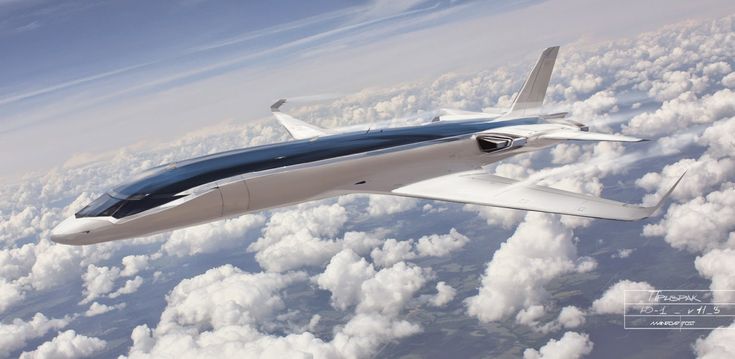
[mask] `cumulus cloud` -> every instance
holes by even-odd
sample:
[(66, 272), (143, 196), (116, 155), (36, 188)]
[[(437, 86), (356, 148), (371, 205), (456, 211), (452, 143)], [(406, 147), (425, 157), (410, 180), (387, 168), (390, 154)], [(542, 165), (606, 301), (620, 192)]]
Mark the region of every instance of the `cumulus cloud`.
[(69, 359), (90, 357), (106, 347), (106, 342), (100, 339), (77, 334), (74, 330), (68, 330), (61, 333), (51, 340), (40, 345), (36, 350), (29, 352), (23, 352), (20, 356), (21, 359), (49, 358)]
[(26, 275), (30, 272), (36, 258), (35, 245), (31, 244), (27, 244), (20, 247), (0, 250), (0, 277), (12, 280), (17, 279)]
[(735, 248), (735, 239), (730, 232), (735, 231), (735, 186), (729, 182), (722, 185), (723, 190), (711, 192), (705, 196), (700, 196), (681, 204), (672, 204), (660, 222), (646, 225), (643, 230), (643, 236), (662, 236), (673, 248), (684, 249), (693, 252), (699, 252), (728, 247)]
[(705, 337), (698, 338), (694, 344), (694, 350), (698, 359), (711, 359), (730, 358), (735, 356), (735, 324), (731, 324), (729, 327), (715, 329)]
[(331, 302), (334, 307), (343, 310), (359, 301), (362, 283), (375, 275), (375, 271), (372, 264), (368, 263), (364, 258), (357, 256), (352, 250), (346, 249), (333, 256), (323, 273), (316, 276), (316, 282), (320, 288), (331, 292)]
[(575, 306), (565, 306), (560, 312), (558, 316), (557, 320), (562, 327), (567, 328), (575, 328), (580, 326), (585, 323), (585, 315), (584, 311)]
[[(256, 274), (245, 273), (230, 265), (212, 269), (201, 275), (193, 278), (184, 280), (172, 290), (168, 297), (168, 306), (161, 316), (161, 326), (157, 329), (161, 333), (166, 333), (170, 326), (189, 326), (210, 325), (217, 328), (229, 325), (254, 323), (272, 315), (278, 309), (282, 308), (283, 304), (277, 292), (292, 283), (306, 279), (305, 274), (298, 272), (283, 274), (260, 273)], [(239, 308), (247, 308), (247, 313), (240, 313)]]
[[(246, 273), (228, 265), (212, 269), (199, 276), (184, 280), (176, 286), (167, 299), (167, 305), (155, 330), (151, 330), (145, 325), (135, 328), (131, 336), (134, 344), (129, 353), (130, 358), (156, 357), (180, 353), (195, 356), (217, 353), (219, 357), (365, 357), (389, 341), (417, 333), (421, 327), (395, 317), (413, 294), (426, 281), (426, 271), (418, 267), (401, 263), (374, 273), (366, 262), (361, 262), (353, 252), (345, 249), (330, 262), (332, 269), (352, 266), (354, 270), (347, 274), (364, 280), (360, 286), (355, 315), (343, 326), (335, 331), (332, 341), (326, 342), (307, 331), (290, 333), (280, 336), (261, 331), (261, 325), (275, 316), (284, 306), (280, 292), (292, 283), (305, 280), (307, 276), (301, 272), (277, 273)], [(326, 273), (323, 280), (324, 286), (339, 293), (341, 285), (353, 285), (349, 282), (336, 283), (328, 281)], [(335, 303), (352, 301), (339, 296)]]
[(456, 295), (456, 290), (441, 280), (436, 286), (437, 293), (430, 299), (430, 303), (434, 306), (441, 307), (453, 300)]
[(55, 286), (77, 276), (81, 271), (79, 264), (81, 260), (81, 253), (77, 250), (68, 246), (53, 245), (49, 243), (42, 243), (36, 247), (37, 253), (30, 273), (31, 283), (34, 288), (41, 290)]
[(469, 238), (458, 232), (455, 228), (451, 228), (449, 233), (446, 235), (440, 235), (434, 234), (422, 237), (417, 241), (416, 248), (419, 256), (431, 256), (438, 257), (447, 255), (463, 247), (467, 243), (469, 242)]
[(4, 278), (0, 278), (0, 314), (6, 310), (11, 307), (25, 298), (25, 294), (22, 290), (17, 284), (6, 281)]
[(671, 134), (698, 124), (706, 124), (735, 115), (735, 92), (728, 89), (723, 89), (711, 95), (707, 95), (699, 99), (693, 92), (676, 92), (676, 97), (664, 102), (662, 106), (653, 113), (647, 112), (634, 117), (625, 127), (624, 132), (633, 135), (658, 136)]
[(675, 199), (684, 200), (691, 200), (720, 185), (727, 180), (735, 177), (735, 161), (731, 158), (715, 158), (705, 154), (697, 159), (686, 158), (664, 167), (661, 173), (651, 171), (636, 181), (636, 185), (654, 193), (646, 196), (644, 201), (648, 203), (655, 203), (668, 188), (661, 184), (672, 183), (686, 172), (685, 180), (681, 181), (672, 195)]
[(699, 140), (708, 147), (706, 153), (715, 158), (730, 157), (735, 149), (735, 144), (732, 140), (731, 134), (735, 131), (735, 117), (731, 117), (731, 118), (714, 123), (713, 125), (704, 130)]
[(380, 248), (376, 248), (372, 250), (371, 255), (373, 262), (381, 266), (390, 266), (401, 261), (413, 259), (417, 257), (417, 255), (413, 250), (413, 242), (409, 240), (407, 241), (401, 241), (394, 239), (387, 239)]
[(70, 318), (54, 319), (49, 319), (41, 313), (36, 313), (30, 320), (26, 321), (17, 318), (8, 324), (0, 324), (0, 357), (7, 357), (13, 352), (24, 347), (29, 340), (41, 337), (51, 330), (57, 330), (65, 327), (70, 322)]
[(143, 278), (141, 276), (137, 276), (133, 279), (127, 280), (124, 285), (114, 292), (109, 294), (109, 298), (115, 298), (122, 295), (129, 294), (136, 292), (144, 282)]
[(388, 268), (385, 268), (376, 273), (374, 277), (367, 280), (361, 285), (361, 298), (357, 307), (357, 312), (376, 312), (384, 315), (395, 316), (403, 307), (416, 291), (424, 285), (430, 275), (430, 270), (411, 264), (400, 262)]
[(594, 346), (588, 335), (570, 331), (565, 333), (560, 339), (550, 339), (547, 343), (537, 350), (530, 348), (525, 350), (523, 354), (524, 359), (577, 359), (582, 357), (591, 353)]
[(576, 144), (571, 144), (563, 143), (555, 146), (551, 149), (552, 159), (552, 163), (557, 164), (569, 164), (575, 162), (582, 154), (582, 147)]
[(650, 292), (656, 290), (653, 286), (646, 282), (638, 282), (627, 280), (621, 280), (611, 286), (605, 291), (601, 297), (593, 301), (591, 309), (595, 314), (623, 314), (624, 308), (624, 303), (640, 303), (647, 302)]
[(367, 211), (370, 216), (380, 216), (399, 213), (413, 209), (417, 206), (418, 200), (411, 198), (400, 197), (396, 196), (378, 195), (370, 195)]
[(150, 259), (148, 255), (129, 255), (122, 258), (122, 262), (123, 268), (120, 274), (123, 277), (127, 277), (134, 276), (140, 272), (148, 268), (149, 262)]
[[(726, 303), (732, 303), (735, 299), (735, 293), (732, 291), (735, 286), (735, 249), (728, 248), (726, 249), (714, 249), (703, 255), (696, 258), (694, 264), (699, 274), (703, 277), (711, 280), (710, 287), (713, 291), (713, 297), (715, 302)], [(730, 237), (734, 236), (731, 232)]]
[(123, 309), (126, 305), (125, 303), (121, 303), (116, 305), (111, 306), (99, 303), (95, 301), (90, 306), (84, 314), (86, 317), (90, 317), (106, 313), (116, 309)]
[(375, 264), (385, 267), (390, 266), (400, 261), (426, 257), (438, 257), (447, 255), (462, 248), (465, 244), (469, 242), (469, 238), (459, 233), (456, 229), (452, 228), (448, 234), (444, 235), (435, 234), (423, 236), (417, 240), (409, 240), (401, 241), (394, 239), (389, 239), (383, 242), (382, 246), (372, 250), (371, 256)]
[(113, 290), (115, 280), (120, 276), (120, 269), (116, 267), (98, 267), (92, 264), (87, 267), (87, 272), (82, 277), (84, 281), (84, 293), (85, 297), (80, 304), (85, 304), (97, 298), (101, 295), (107, 294)]
[(576, 266), (577, 252), (572, 240), (572, 232), (562, 225), (556, 217), (537, 213), (529, 213), (513, 234), (494, 254), (482, 278), (482, 284), (478, 294), (466, 300), (468, 314), (478, 318), (482, 323), (499, 320), (520, 310), (541, 304), (547, 295), (543, 285), (560, 275), (575, 271)]
[(255, 242), (248, 246), (248, 251), (256, 253), (256, 259), (261, 266), (267, 270), (281, 272), (305, 266), (314, 266), (323, 264), (342, 249), (342, 243), (334, 238), (328, 239), (322, 239), (322, 237), (335, 237), (347, 220), (347, 213), (344, 207), (335, 202), (331, 205), (302, 204), (293, 209), (276, 212), (271, 217), (263, 230), (263, 235)]
[(373, 248), (379, 246), (383, 241), (381, 233), (377, 233), (357, 232), (351, 231), (345, 233), (342, 240), (344, 249), (350, 249), (356, 253), (362, 255), (369, 253)]
[(201, 253), (210, 253), (227, 249), (233, 249), (245, 245), (245, 236), (247, 232), (260, 226), (266, 221), (264, 215), (245, 215), (239, 217), (182, 229), (173, 232), (160, 249), (168, 254), (181, 257), (193, 255)]
[(516, 323), (527, 326), (537, 332), (544, 334), (560, 330), (564, 328), (568, 329), (582, 326), (586, 320), (586, 312), (575, 306), (570, 305), (562, 308), (556, 318), (547, 322), (542, 322), (551, 308), (548, 308), (543, 305), (531, 305), (520, 310), (516, 315), (515, 319)]

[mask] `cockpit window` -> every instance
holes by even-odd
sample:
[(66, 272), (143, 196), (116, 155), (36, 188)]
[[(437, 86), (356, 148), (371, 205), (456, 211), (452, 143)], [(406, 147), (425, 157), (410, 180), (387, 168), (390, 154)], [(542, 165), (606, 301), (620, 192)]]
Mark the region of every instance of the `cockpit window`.
[(104, 194), (92, 202), (74, 215), (78, 218), (83, 217), (111, 216), (123, 205), (123, 201), (112, 197), (107, 194)]
[(100, 217), (111, 216), (118, 219), (142, 212), (167, 203), (183, 196), (147, 196), (143, 197), (137, 196), (126, 199), (121, 199), (113, 197), (108, 194), (104, 194), (75, 214), (76, 218), (89, 217)]

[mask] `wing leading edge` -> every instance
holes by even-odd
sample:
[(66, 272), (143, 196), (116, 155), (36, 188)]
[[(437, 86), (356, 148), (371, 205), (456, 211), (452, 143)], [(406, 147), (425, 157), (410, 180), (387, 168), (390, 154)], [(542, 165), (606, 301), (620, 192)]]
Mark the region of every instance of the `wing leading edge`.
[(592, 196), (536, 185), (528, 185), (512, 179), (493, 175), (478, 171), (471, 171), (439, 177), (419, 182), (395, 189), (391, 194), (404, 196), (507, 208), (606, 219), (630, 221), (643, 219), (652, 215), (664, 202), (682, 178), (683, 174), (666, 193), (655, 206), (643, 207)]

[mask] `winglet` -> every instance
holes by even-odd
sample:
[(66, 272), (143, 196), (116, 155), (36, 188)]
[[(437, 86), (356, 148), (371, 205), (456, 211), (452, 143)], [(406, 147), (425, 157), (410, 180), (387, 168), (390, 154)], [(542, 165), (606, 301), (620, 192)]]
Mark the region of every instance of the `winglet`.
[(547, 89), (559, 50), (559, 46), (554, 46), (544, 50), (529, 76), (526, 80), (522, 88), (514, 100), (510, 112), (536, 108), (540, 107), (544, 100)]
[(670, 195), (680, 182), (686, 174), (687, 171), (684, 171), (681, 175), (665, 194), (664, 194), (655, 206), (649, 208), (652, 210), (650, 211), (649, 216), (651, 215), (663, 205)]
[(330, 131), (318, 127), (297, 119), (285, 113), (280, 112), (280, 108), (286, 101), (286, 99), (279, 99), (270, 107), (274, 116), (286, 129), (293, 138), (298, 139), (306, 139), (330, 134)]
[(279, 99), (278, 101), (273, 104), (272, 104), (270, 108), (272, 112), (277, 112), (281, 111), (278, 109), (288, 100), (284, 99)]

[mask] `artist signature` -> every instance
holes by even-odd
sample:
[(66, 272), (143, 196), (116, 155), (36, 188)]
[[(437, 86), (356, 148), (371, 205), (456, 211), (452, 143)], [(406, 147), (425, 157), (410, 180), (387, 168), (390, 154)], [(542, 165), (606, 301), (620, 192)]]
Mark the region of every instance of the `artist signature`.
[(649, 302), (654, 303), (677, 303), (681, 302), (688, 303), (701, 303), (702, 301), (698, 296), (698, 294), (691, 293), (689, 294), (665, 294), (660, 291), (655, 291), (650, 293), (649, 298)]

